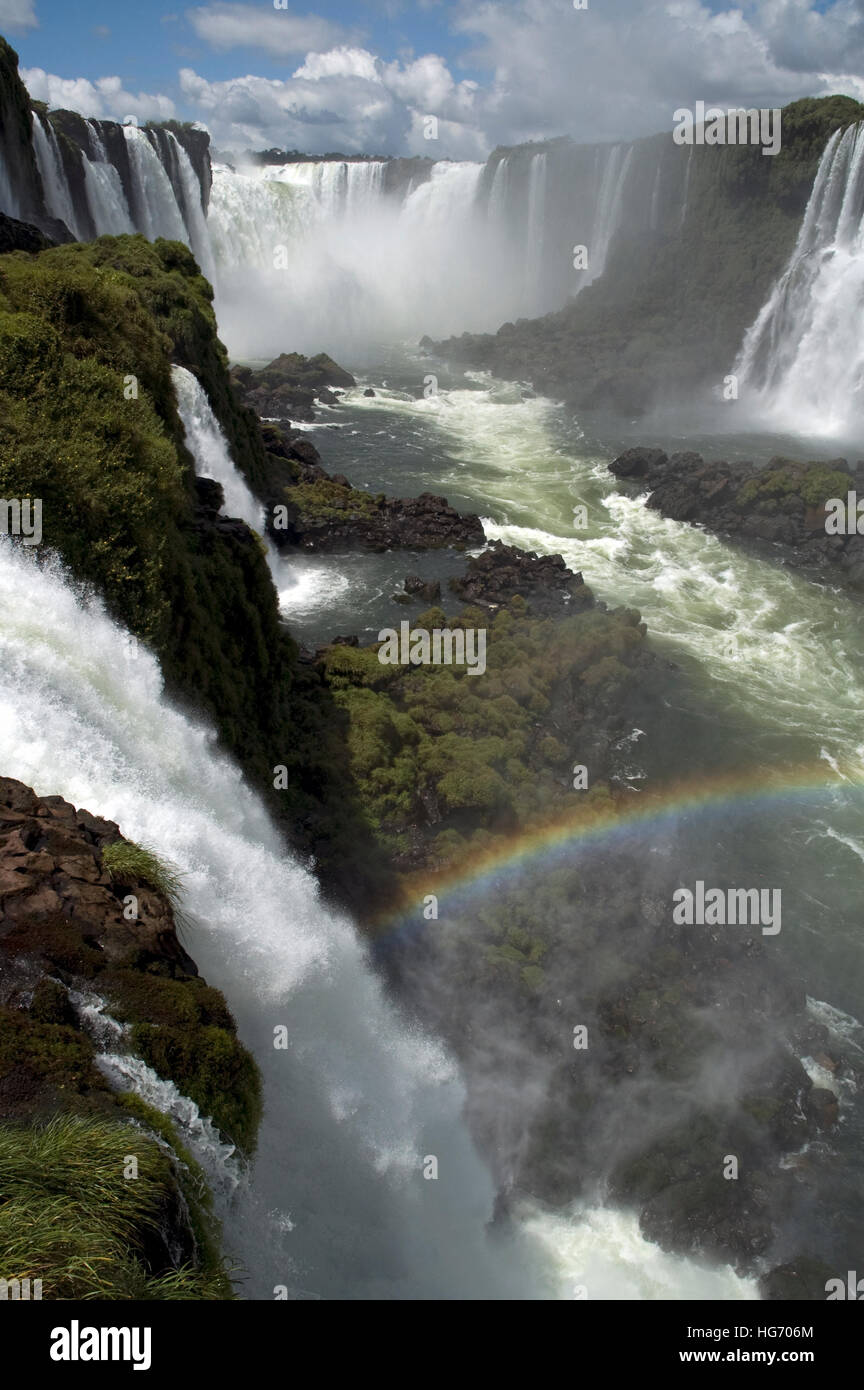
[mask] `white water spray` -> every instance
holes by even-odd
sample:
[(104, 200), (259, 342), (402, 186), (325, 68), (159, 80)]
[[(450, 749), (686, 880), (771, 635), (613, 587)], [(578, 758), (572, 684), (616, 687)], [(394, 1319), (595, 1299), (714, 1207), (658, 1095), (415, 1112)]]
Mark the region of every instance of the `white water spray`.
[(864, 422), (864, 343), (860, 330), (860, 312), (864, 291), (864, 122), (833, 134), (822, 156), (794, 253), (745, 338), (733, 370), (739, 377), (743, 407), (755, 399), (754, 412), (784, 429), (824, 437), (855, 433)]
[(264, 508), (252, 493), (231, 456), (227, 440), (213, 412), (205, 391), (195, 376), (185, 368), (175, 364), (171, 370), (180, 415), (185, 431), (187, 445), (195, 460), (198, 476), (212, 478), (223, 487), (226, 515), (240, 517), (253, 530), (262, 535), (264, 531)]

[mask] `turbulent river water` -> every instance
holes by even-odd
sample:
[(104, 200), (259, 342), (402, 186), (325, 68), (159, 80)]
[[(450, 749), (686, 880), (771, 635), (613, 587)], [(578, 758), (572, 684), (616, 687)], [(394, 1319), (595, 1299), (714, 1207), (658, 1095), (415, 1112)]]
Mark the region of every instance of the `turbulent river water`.
[[(752, 865), (773, 876), (784, 891), (783, 945), (805, 966), (810, 991), (853, 1013), (861, 1008), (864, 972), (856, 905), (864, 877), (864, 836), (855, 782), (864, 773), (864, 736), (859, 719), (864, 699), (864, 607), (857, 598), (787, 569), (769, 552), (749, 554), (697, 529), (650, 512), (638, 496), (624, 494), (605, 466), (618, 450), (639, 440), (671, 447), (702, 447), (707, 456), (766, 459), (781, 452), (818, 457), (837, 455), (837, 445), (762, 435), (676, 439), (669, 426), (602, 420), (581, 423), (561, 404), (542, 398), (523, 399), (520, 388), (473, 372), (461, 377), (405, 351), (368, 368), (362, 385), (322, 412), (310, 434), (330, 466), (371, 491), (405, 495), (431, 489), (482, 515), (489, 536), (542, 552), (561, 553), (607, 603), (638, 607), (655, 645), (681, 672), (668, 697), (677, 704), (666, 737), (640, 746), (640, 756), (652, 778), (697, 776), (729, 768), (757, 778), (761, 767), (791, 784), (789, 794), (762, 805), (743, 804), (725, 825), (734, 882)], [(406, 573), (440, 571), (440, 556), (392, 554), (378, 557), (313, 557), (290, 563), (290, 583), (280, 586), (285, 613), (299, 634), (311, 643), (339, 632), (360, 631), (367, 640), (401, 614), (391, 598)], [(433, 370), (438, 377), (438, 393), (424, 397), (424, 381)], [(587, 528), (574, 526), (574, 507), (586, 508)], [(802, 778), (821, 785), (794, 792)], [(377, 395), (363, 397), (367, 376)], [(461, 562), (450, 557), (443, 568), (459, 569)]]

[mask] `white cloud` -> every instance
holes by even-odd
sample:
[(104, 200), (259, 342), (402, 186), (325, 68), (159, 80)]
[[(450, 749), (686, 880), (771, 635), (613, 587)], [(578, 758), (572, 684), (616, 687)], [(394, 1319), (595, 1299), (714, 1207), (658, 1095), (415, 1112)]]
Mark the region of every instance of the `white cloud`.
[(477, 119), (494, 144), (567, 133), (583, 139), (626, 138), (670, 127), (672, 110), (700, 99), (719, 104), (781, 105), (800, 96), (845, 92), (856, 96), (864, 76), (864, 20), (859, 0), (838, 0), (820, 12), (812, 0), (750, 0), (717, 12), (699, 0), (592, 0), (587, 10), (575, 11), (570, 0), (513, 0), (509, 3), (462, 0), (453, 24), (471, 42), (466, 61), (490, 74), (477, 105)]
[(380, 82), (378, 61), (368, 51), (344, 46), (328, 52), (308, 54), (306, 60), (293, 74), (295, 79), (306, 78), (315, 81), (325, 78), (336, 77), (358, 77), (373, 82)]
[[(441, 58), (431, 54), (405, 65), (395, 62), (386, 64), (365, 49), (343, 46), (325, 52), (309, 54), (288, 80), (277, 80), (250, 75), (212, 83), (190, 68), (180, 72), (181, 89), (209, 124), (216, 146), (231, 149), (275, 147), (319, 152), (417, 153), (472, 158), (482, 157), (487, 143), (481, 131), (472, 128), (470, 118), (476, 84), (454, 81)], [(440, 122), (437, 143), (424, 138), (423, 116), (434, 113)]]
[(217, 3), (188, 11), (186, 16), (198, 36), (220, 51), (239, 47), (263, 48), (270, 53), (282, 56), (294, 55), (329, 48), (346, 37), (345, 31), (339, 26), (313, 15), (299, 16), (287, 10), (265, 9), (237, 3)]
[(35, 13), (34, 0), (0, 0), (0, 31), (16, 33), (37, 27), (39, 22)]
[(177, 114), (174, 102), (166, 95), (142, 93), (134, 94), (124, 89), (120, 77), (107, 75), (93, 83), (87, 79), (67, 79), (46, 73), (42, 68), (20, 69), (20, 74), (32, 98), (46, 102), (52, 108), (69, 109), (87, 117), (123, 120), (128, 115), (134, 115), (139, 121), (171, 119)]

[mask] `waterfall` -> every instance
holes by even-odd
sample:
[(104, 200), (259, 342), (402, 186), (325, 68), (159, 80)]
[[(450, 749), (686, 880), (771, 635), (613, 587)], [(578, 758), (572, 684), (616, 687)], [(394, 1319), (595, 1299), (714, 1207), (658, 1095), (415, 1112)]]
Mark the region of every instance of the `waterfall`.
[(123, 127), (133, 178), (133, 213), (136, 228), (151, 240), (161, 236), (188, 242), (187, 232), (169, 176), (145, 131), (131, 125)]
[[(290, 1297), (431, 1299), (572, 1298), (575, 1281), (608, 1288), (608, 1297), (656, 1296), (655, 1267), (663, 1266), (666, 1297), (753, 1298), (753, 1285), (725, 1272), (663, 1254), (633, 1234), (634, 1219), (604, 1207), (544, 1218), (529, 1206), (511, 1231), (487, 1232), (495, 1192), (462, 1122), (463, 1091), (455, 1067), (439, 1045), (404, 1019), (386, 997), (350, 921), (323, 906), (311, 874), (285, 850), (263, 806), (206, 730), (172, 708), (164, 697), (158, 663), (93, 604), (82, 605), (55, 563), (37, 564), (7, 539), (0, 541), (0, 769), (45, 795), (56, 794), (118, 823), (129, 838), (148, 845), (180, 869), (188, 946), (207, 980), (224, 991), (244, 1042), (253, 1050), (264, 1077), (264, 1117), (249, 1180), (237, 1187), (231, 1170), (214, 1186), (228, 1254), (242, 1261), (247, 1273), (243, 1296), (269, 1300), (276, 1285), (287, 1285)], [(102, 1065), (118, 1085), (132, 1086), (194, 1133), (197, 1149), (206, 1144), (208, 1170), (231, 1159), (206, 1121), (168, 1082), (114, 1047), (110, 1040)], [(274, 1029), (288, 1027), (289, 1048), (274, 1048)], [(437, 1157), (439, 1179), (424, 1179), (424, 1161)]]
[(529, 314), (532, 305), (536, 303), (540, 289), (542, 269), (544, 261), (544, 236), (548, 171), (548, 156), (545, 151), (532, 156), (529, 176), (527, 232), (526, 240), (525, 294)]
[[(183, 906), (191, 921), (188, 944), (206, 977), (225, 992), (245, 1042), (253, 1048), (265, 1077), (265, 1115), (250, 1187), (222, 1210), (229, 1252), (242, 1259), (248, 1271), (247, 1296), (270, 1299), (277, 1283), (312, 1291), (323, 1297), (445, 1298), (531, 1297), (532, 1281), (506, 1243), (490, 1243), (486, 1229), (495, 1192), (461, 1122), (462, 1089), (454, 1067), (438, 1045), (401, 1020), (384, 996), (350, 921), (322, 906), (311, 874), (286, 852), (262, 805), (227, 759), (217, 752), (211, 734), (171, 708), (162, 694), (160, 671), (151, 655), (124, 642), (124, 633), (96, 607), (82, 607), (55, 567), (39, 568), (4, 539), (0, 554), (0, 768), (46, 794), (57, 793), (119, 823), (126, 834), (174, 862), (184, 876)], [(423, 1179), (423, 1158), (437, 1156), (440, 1180)], [(289, 1049), (274, 1048), (274, 1028), (288, 1026)]]
[[(307, 351), (326, 341), (331, 351), (351, 354), (369, 343), (415, 336), (418, 327), (441, 337), (455, 331), (496, 329), (504, 319), (554, 310), (600, 275), (623, 218), (627, 184), (633, 160), (633, 146), (577, 146), (564, 140), (539, 149), (528, 145), (493, 157), (485, 164), (438, 160), (422, 183), (399, 192), (387, 189), (383, 161), (310, 161), (266, 167), (215, 167), (208, 224), (215, 265), (216, 306), (221, 326), (238, 357), (273, 355), (285, 347), (283, 321), (291, 324), (291, 345)], [(572, 246), (581, 241), (589, 247), (590, 272), (574, 274)], [(648, 210), (628, 209), (628, 221), (648, 223)]]
[[(64, 138), (78, 144), (84, 189), (71, 189), (56, 131), (49, 120), (34, 115), (32, 144), (45, 191), (45, 213), (64, 222), (75, 237), (131, 232), (180, 240), (190, 247), (213, 288), (220, 326), (236, 357), (271, 357), (286, 348), (354, 355), (375, 344), (413, 337), (421, 330), (443, 337), (457, 331), (492, 331), (508, 318), (537, 315), (560, 307), (601, 274), (617, 231), (626, 223), (636, 236), (650, 212), (633, 196), (624, 210), (635, 146), (579, 146), (565, 139), (495, 153), (486, 164), (444, 160), (425, 166), (423, 176), (382, 159), (297, 160), (278, 165), (212, 166), (212, 189), (205, 190), (182, 139), (164, 127), (122, 126), (123, 152), (117, 127), (91, 119), (64, 131)], [(663, 222), (660, 166), (652, 164), (651, 227)], [(0, 165), (0, 207), (14, 213), (18, 206)], [(574, 272), (572, 247), (581, 243), (589, 248), (589, 271)]]
[(288, 323), (292, 348), (318, 351), (323, 341), (337, 356), (376, 340), (392, 340), (415, 334), (417, 323), (442, 334), (467, 325), (485, 326), (490, 296), (496, 297), (493, 267), (495, 251), (476, 219), (474, 197), (482, 168), (479, 164), (440, 162), (433, 167), (429, 179), (400, 195), (386, 190), (384, 161), (307, 161), (279, 166), (247, 167), (238, 171), (215, 165), (208, 224), (215, 265), (216, 304), (220, 325), (237, 356), (272, 356), (285, 348)]
[(127, 203), (119, 173), (110, 161), (97, 122), (91, 120), (88, 124), (90, 135), (91, 156), (84, 155), (85, 186), (91, 217), (99, 235), (106, 234), (117, 235), (134, 232), (135, 228)]
[(201, 188), (188, 154), (170, 130), (166, 136), (172, 148), (177, 169), (182, 201), (182, 214), (187, 235), (182, 238), (187, 241), (194, 253), (203, 274), (212, 282), (215, 272), (206, 217), (201, 202)]
[(833, 133), (822, 156), (795, 248), (786, 267), (744, 339), (733, 369), (739, 379), (740, 401), (757, 415), (778, 422), (785, 429), (823, 436), (853, 434), (864, 421), (864, 343), (859, 322), (864, 289), (864, 122)]
[(4, 212), (11, 217), (19, 217), (20, 203), (9, 176), (6, 159), (2, 145), (0, 145), (0, 211)]
[(584, 283), (590, 283), (601, 275), (606, 263), (613, 237), (619, 225), (624, 192), (633, 157), (633, 147), (612, 146), (612, 150), (605, 160), (599, 194), (595, 206), (594, 220), (589, 244), (588, 273)]
[(228, 515), (241, 518), (253, 530), (261, 536), (264, 531), (264, 507), (253, 495), (231, 457), (227, 439), (214, 415), (205, 391), (195, 376), (182, 366), (174, 365), (171, 370), (180, 415), (185, 431), (187, 446), (194, 459), (199, 476), (213, 478), (222, 485)]
[(32, 124), (34, 152), (44, 191), (47, 210), (52, 217), (60, 219), (79, 240), (82, 233), (74, 206), (71, 190), (68, 184), (54, 130), (48, 123), (46, 128), (38, 114), (34, 112)]
[(232, 458), (228, 442), (200, 382), (189, 370), (175, 364), (171, 369), (180, 418), (184, 427), (186, 445), (193, 457), (197, 476), (215, 479), (222, 485), (225, 499), (225, 510), (228, 515), (241, 518), (260, 538), (265, 549), (267, 562), (279, 599), (280, 607), (289, 607), (296, 599), (290, 562), (282, 558), (265, 531), (266, 516), (263, 504), (254, 496)]

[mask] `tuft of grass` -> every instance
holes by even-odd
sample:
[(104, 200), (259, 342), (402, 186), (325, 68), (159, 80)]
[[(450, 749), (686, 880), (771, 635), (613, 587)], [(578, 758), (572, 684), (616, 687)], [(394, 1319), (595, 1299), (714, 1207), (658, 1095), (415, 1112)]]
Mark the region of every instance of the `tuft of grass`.
[[(128, 1124), (63, 1115), (39, 1125), (0, 1126), (0, 1278), (42, 1279), (44, 1300), (215, 1300), (231, 1296), (224, 1270), (207, 1261), (201, 1269), (187, 1261), (180, 1269), (171, 1266), (160, 1234), (168, 1214), (176, 1208), (176, 1181), (173, 1159), (151, 1136)], [(138, 1160), (138, 1178), (126, 1178), (130, 1154)]]
[(124, 839), (120, 839), (102, 848), (102, 861), (112, 880), (124, 883), (137, 880), (144, 883), (164, 896), (170, 903), (175, 915), (180, 919), (180, 906), (183, 888), (183, 878), (176, 866), (161, 858), (149, 848)]

